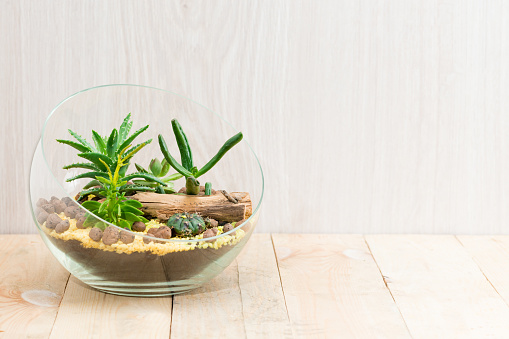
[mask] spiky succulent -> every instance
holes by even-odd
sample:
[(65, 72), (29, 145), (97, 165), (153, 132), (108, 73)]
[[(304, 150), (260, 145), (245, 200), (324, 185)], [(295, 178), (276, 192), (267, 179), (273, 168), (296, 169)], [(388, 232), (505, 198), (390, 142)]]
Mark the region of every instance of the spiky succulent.
[(151, 160), (147, 170), (140, 165), (135, 162), (136, 169), (141, 173), (149, 173), (163, 181), (168, 186), (163, 186), (158, 183), (148, 179), (140, 180), (132, 180), (136, 184), (141, 185), (154, 188), (156, 193), (165, 194), (175, 193), (173, 181), (178, 179), (182, 177), (182, 175), (178, 173), (173, 174), (165, 177), (168, 173), (170, 166), (164, 158), (161, 162), (156, 158)]
[[(136, 152), (136, 149), (126, 153), (127, 145), (117, 156), (116, 166), (114, 172), (107, 168), (108, 178), (104, 178), (99, 176), (96, 177), (100, 186), (100, 195), (105, 196), (105, 200), (101, 202), (90, 200), (83, 202), (82, 206), (86, 208), (95, 215), (111, 223), (124, 228), (131, 229), (132, 223), (140, 221), (145, 223), (149, 221), (143, 217), (143, 212), (138, 209), (143, 206), (139, 201), (133, 200), (127, 200), (125, 197), (125, 192), (120, 192), (120, 188), (125, 186), (127, 182), (120, 177), (120, 170)], [(106, 224), (96, 219), (93, 215), (89, 215), (85, 221), (84, 226), (87, 227), (95, 226), (104, 229)]]
[(180, 236), (187, 236), (196, 235), (206, 230), (206, 225), (204, 219), (195, 213), (177, 213), (172, 215), (169, 219), (167, 223), (168, 227), (173, 228), (176, 234)]
[(198, 194), (200, 190), (200, 184), (197, 179), (199, 177), (207, 172), (234, 146), (242, 140), (243, 136), (241, 132), (238, 133), (226, 141), (214, 157), (211, 159), (200, 169), (193, 165), (193, 159), (191, 149), (186, 136), (181, 126), (177, 120), (173, 118), (172, 122), (172, 126), (181, 156), (181, 165), (170, 154), (165, 141), (162, 135), (158, 135), (160, 148), (166, 160), (175, 170), (186, 178), (186, 193), (192, 195)]
[(131, 155), (119, 169), (118, 174), (126, 183), (117, 189), (121, 192), (138, 191), (154, 191), (154, 188), (146, 186), (129, 183), (130, 180), (137, 178), (147, 179), (165, 186), (166, 184), (151, 174), (138, 172), (126, 175), (127, 170), (132, 156), (152, 141), (152, 138), (133, 147), (131, 145), (135, 138), (147, 129), (149, 125), (144, 126), (129, 136), (130, 130), (132, 126), (131, 113), (129, 113), (120, 126), (118, 130), (114, 128), (108, 137), (103, 137), (93, 129), (92, 134), (94, 145), (90, 144), (86, 139), (69, 129), (69, 132), (77, 141), (57, 139), (59, 143), (66, 144), (82, 152), (77, 155), (89, 162), (75, 163), (63, 167), (63, 169), (81, 168), (88, 171), (67, 179), (68, 182), (83, 178), (89, 178), (93, 180), (83, 187), (85, 190), (80, 193), (80, 198), (85, 195), (92, 194), (101, 196), (102, 189), (95, 186), (101, 186), (97, 178), (109, 178), (109, 173), (116, 172), (118, 165), (118, 157), (121, 152)]

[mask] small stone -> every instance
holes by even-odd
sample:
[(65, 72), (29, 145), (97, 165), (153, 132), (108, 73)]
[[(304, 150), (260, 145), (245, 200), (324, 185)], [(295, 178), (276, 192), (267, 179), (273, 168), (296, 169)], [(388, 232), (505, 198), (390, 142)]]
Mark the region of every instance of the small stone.
[(55, 231), (60, 234), (68, 230), (70, 226), (69, 220), (65, 219), (66, 220), (62, 220), (60, 223), (59, 222), (55, 228)]
[(223, 228), (223, 233), (225, 233), (231, 231), (234, 227), (229, 223), (228, 223), (224, 225)]
[(214, 231), (213, 233), (212, 229), (207, 229), (203, 234), (203, 239), (213, 237), (215, 236)]
[(116, 227), (112, 226), (108, 226), (105, 230), (103, 234), (102, 240), (105, 245), (110, 245), (116, 243), (119, 239), (120, 233), (118, 229)]
[(145, 231), (146, 227), (145, 223), (144, 223), (140, 221), (136, 221), (138, 222), (134, 222), (132, 226), (132, 230), (137, 232), (141, 232)]
[(214, 219), (208, 218), (207, 221), (209, 225), (209, 227), (213, 228), (218, 226), (218, 221)]
[(129, 244), (133, 242), (135, 238), (135, 235), (130, 232), (124, 230), (120, 232), (120, 241), (121, 241), (126, 244)]
[(161, 226), (155, 235), (159, 238), (168, 239), (170, 239), (172, 234), (172, 233), (171, 229), (167, 226)]
[(218, 228), (216, 227), (210, 229), (214, 234), (214, 236), (216, 236), (218, 232)]
[(55, 213), (50, 213), (46, 220), (46, 227), (49, 229), (55, 229), (55, 227), (63, 220)]
[(49, 215), (46, 211), (42, 210), (37, 216), (37, 221), (41, 224), (43, 224), (47, 219)]
[(84, 215), (82, 216), (81, 216), (77, 219), (76, 223), (76, 227), (79, 229), (84, 229), (84, 226), (83, 226), (86, 219), (86, 216)]
[(147, 231), (147, 235), (148, 234), (154, 235), (158, 232), (159, 228), (151, 228)]
[(54, 205), (52, 204), (45, 204), (41, 206), (42, 209), (46, 211), (46, 212), (50, 214), (55, 212), (56, 211)]
[(43, 207), (41, 206), (45, 205), (50, 203), (46, 200), (47, 199), (41, 198), (37, 201), (36, 206), (39, 207)]
[(67, 207), (67, 206), (65, 203), (58, 199), (54, 200), (51, 201), (51, 202), (55, 208), (55, 212), (59, 214), (60, 213), (64, 212)]
[(69, 197), (65, 197), (60, 200), (65, 203), (67, 206), (71, 206), (75, 204), (75, 201)]
[(74, 218), (77, 220), (82, 217), (86, 216), (86, 212), (82, 210), (82, 209), (77, 206), (76, 209), (76, 214)]
[[(146, 244), (150, 244), (148, 243), (155, 241), (152, 239), (147, 237), (143, 237), (143, 242)], [(151, 236), (153, 236), (152, 234)]]
[(76, 210), (76, 206), (68, 206), (64, 211), (66, 217), (73, 218), (75, 218), (76, 214), (78, 211)]
[(90, 230), (89, 235), (89, 237), (94, 241), (99, 242), (103, 236), (103, 232), (100, 228), (94, 227)]
[(61, 200), (55, 196), (52, 196), (50, 199), (50, 203), (53, 203), (54, 200)]

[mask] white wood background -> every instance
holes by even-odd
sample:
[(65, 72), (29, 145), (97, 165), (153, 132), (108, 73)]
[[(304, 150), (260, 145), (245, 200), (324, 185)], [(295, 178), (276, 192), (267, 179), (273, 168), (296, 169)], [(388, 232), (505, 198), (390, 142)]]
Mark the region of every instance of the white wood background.
[(5, 0), (0, 3), (0, 177), (2, 181), (0, 233), (30, 233), (35, 231), (28, 209), (27, 188), (29, 164), (44, 121), (51, 109), (65, 97), (82, 89), (107, 83), (136, 83), (170, 90), (202, 102), (243, 131), (262, 161), (266, 177), (266, 194), (258, 230), (266, 232), (440, 233), (480, 234), (509, 233), (509, 3), (504, 1), (422, 0), (358, 1), (354, 0), (292, 1), (52, 1)]

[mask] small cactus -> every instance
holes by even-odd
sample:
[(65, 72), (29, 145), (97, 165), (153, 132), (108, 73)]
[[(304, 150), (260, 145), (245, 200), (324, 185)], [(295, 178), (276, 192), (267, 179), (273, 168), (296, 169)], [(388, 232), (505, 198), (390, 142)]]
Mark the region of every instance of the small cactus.
[(204, 231), (206, 227), (204, 219), (195, 213), (176, 213), (170, 217), (167, 224), (170, 228), (174, 229), (176, 234), (180, 236), (185, 236), (196, 235)]

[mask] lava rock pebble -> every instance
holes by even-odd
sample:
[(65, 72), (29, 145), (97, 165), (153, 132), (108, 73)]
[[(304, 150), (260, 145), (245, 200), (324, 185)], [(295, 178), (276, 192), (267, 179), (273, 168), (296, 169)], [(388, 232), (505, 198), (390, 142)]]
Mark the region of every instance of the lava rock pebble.
[(37, 221), (41, 224), (43, 224), (47, 219), (49, 215), (46, 211), (42, 210), (42, 211), (38, 213), (37, 217)]
[(65, 203), (67, 206), (71, 206), (74, 205), (75, 201), (69, 197), (65, 197), (60, 200)]
[(156, 235), (158, 238), (169, 239), (171, 238), (172, 233), (171, 229), (167, 226), (161, 226), (156, 233)]
[(90, 230), (89, 235), (89, 237), (94, 241), (99, 242), (103, 236), (103, 232), (100, 228), (94, 227)]
[(69, 220), (65, 219), (66, 220), (61, 220), (61, 222), (56, 225), (55, 230), (59, 234), (64, 232), (68, 230), (70, 226)]
[(68, 206), (64, 211), (65, 215), (70, 218), (75, 218), (76, 214), (79, 210), (80, 209), (76, 206)]
[(218, 231), (217, 227), (212, 228), (210, 229), (214, 234), (214, 236), (216, 236), (218, 232)]
[(232, 230), (234, 227), (229, 223), (228, 223), (224, 225), (223, 228), (223, 232), (225, 233)]
[(218, 225), (218, 221), (214, 219), (208, 218), (207, 221), (209, 225), (209, 227), (214, 228), (212, 227), (217, 227)]
[(212, 229), (207, 229), (203, 234), (203, 239), (213, 237), (215, 236), (214, 231), (213, 233)]
[(53, 204), (45, 204), (41, 206), (42, 209), (46, 211), (46, 212), (50, 214), (56, 212), (55, 208)]
[(50, 213), (46, 220), (46, 227), (49, 229), (55, 229), (55, 227), (63, 220), (55, 213)]
[(141, 232), (145, 231), (146, 227), (145, 223), (141, 222), (142, 221), (138, 221), (133, 223), (132, 228), (133, 231)]
[(135, 235), (127, 231), (121, 231), (120, 234), (120, 241), (121, 241), (126, 244), (129, 244), (133, 242), (135, 238)]
[(58, 199), (54, 199), (56, 200), (52, 200), (51, 202), (55, 208), (55, 212), (59, 214), (60, 213), (64, 212), (67, 207), (67, 206), (65, 203)]
[(115, 243), (119, 240), (120, 234), (119, 230), (116, 227), (112, 226), (108, 226), (105, 230), (103, 234), (102, 240), (105, 245), (110, 245)]
[(42, 207), (44, 205), (49, 204), (49, 203), (46, 199), (42, 198), (38, 199), (38, 200), (36, 204), (37, 207)]
[(78, 229), (82, 229), (85, 227), (83, 226), (86, 219), (86, 216), (84, 215), (80, 217), (79, 217), (76, 222), (76, 226)]

